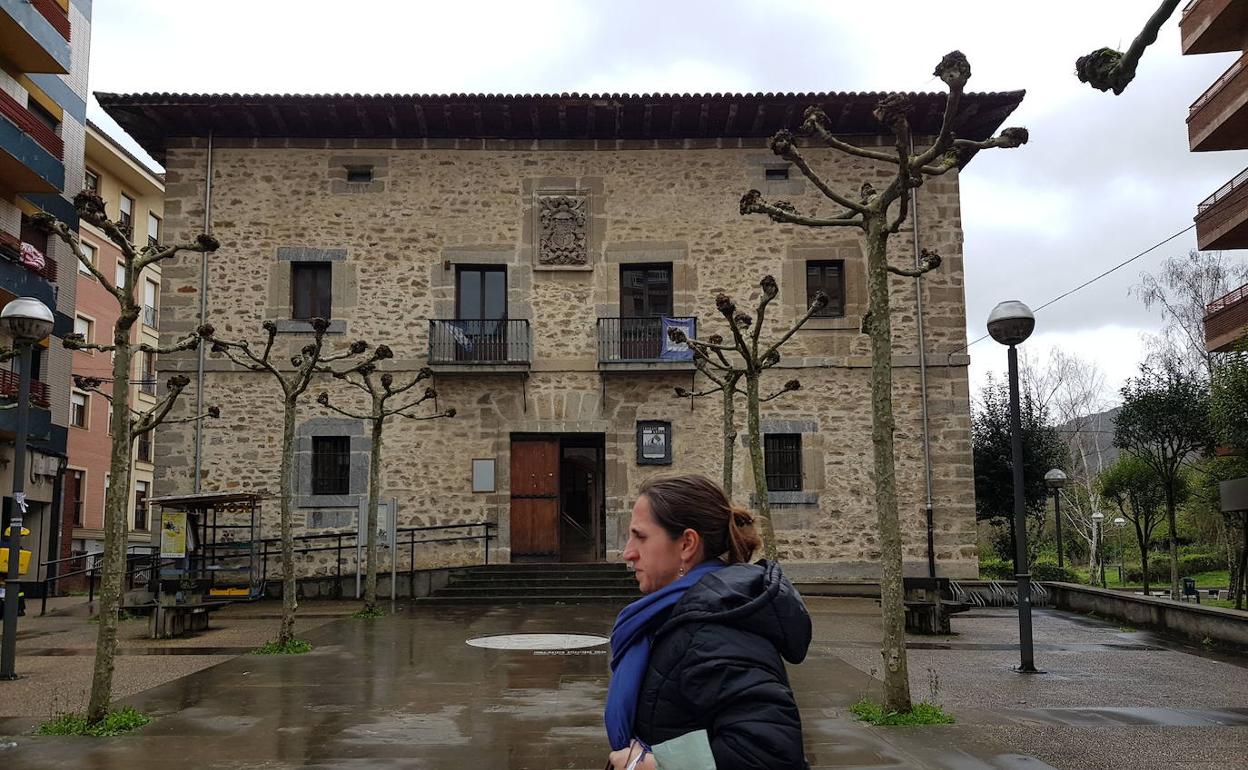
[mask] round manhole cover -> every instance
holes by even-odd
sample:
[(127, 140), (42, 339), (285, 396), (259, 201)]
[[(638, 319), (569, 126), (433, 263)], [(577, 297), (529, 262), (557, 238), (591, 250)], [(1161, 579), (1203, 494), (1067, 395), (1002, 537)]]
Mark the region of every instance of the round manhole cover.
[(594, 647), (609, 643), (609, 639), (601, 636), (580, 634), (512, 634), (506, 635), (479, 637), (466, 640), (468, 645), (480, 648), (508, 650), (570, 650)]

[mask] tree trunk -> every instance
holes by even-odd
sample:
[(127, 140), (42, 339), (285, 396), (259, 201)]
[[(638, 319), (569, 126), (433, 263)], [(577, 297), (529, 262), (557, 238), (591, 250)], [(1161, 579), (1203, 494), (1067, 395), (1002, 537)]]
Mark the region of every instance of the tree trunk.
[(293, 492), (293, 473), (296, 411), (297, 403), (293, 397), (287, 396), (284, 402), (284, 413), (282, 455), (280, 475), (280, 521), (281, 557), (283, 577), (281, 622), (277, 642), (283, 646), (294, 640), (294, 628), (297, 605), (296, 593), (297, 587), (293, 556), (293, 537), (291, 508)]
[(869, 224), (867, 240), (868, 250), (869, 331), (872, 349), (871, 395), (873, 459), (877, 514), (880, 539), (880, 581), (883, 634), (881, 652), (884, 663), (884, 706), (887, 711), (909, 712), (911, 708), (904, 626), (903, 560), (896, 491), (894, 444), (894, 417), (892, 405), (891, 324), (886, 248), (888, 235), (886, 223), (874, 217)]
[(110, 707), (117, 641), (118, 613), (123, 596), (126, 567), (126, 539), (132, 459), (132, 437), (130, 431), (130, 367), (132, 359), (130, 332), (137, 315), (137, 308), (124, 306), (114, 328), (113, 387), (112, 393), (113, 433), (110, 455), (109, 486), (105, 500), (103, 558), (99, 604), (96, 649), (91, 690), (86, 716), (88, 723), (96, 723), (106, 716)]
[[(1138, 518), (1132, 522), (1136, 532), (1137, 541), (1140, 551), (1141, 563), (1143, 574), (1142, 579), (1144, 595), (1148, 596), (1150, 583), (1150, 579), (1148, 569), (1148, 564), (1147, 541), (1152, 538), (1148, 537), (1147, 538)], [(1139, 507), (1136, 507), (1137, 515), (1143, 515), (1139, 513)]]
[[(367, 523), (367, 574), (365, 586), (364, 610), (370, 613), (376, 611), (376, 597), (378, 564), (377, 563), (377, 530), (378, 520), (377, 511), (380, 494), (380, 463), (382, 444), (382, 431), (384, 417), (376, 416), (371, 421), (371, 441)], [(378, 414), (378, 405), (374, 404), (374, 415)]]
[(750, 454), (756, 495), (758, 500), (757, 506), (759, 531), (764, 541), (764, 557), (775, 562), (778, 553), (773, 524), (770, 517), (770, 507), (767, 486), (760, 423), (759, 372), (745, 373), (747, 385), (747, 417)]
[(1177, 535), (1176, 508), (1175, 496), (1173, 489), (1176, 480), (1172, 479), (1167, 482), (1166, 500), (1167, 512), (1167, 520), (1169, 528), (1169, 551), (1171, 571), (1171, 599), (1178, 602), (1180, 596)]
[(722, 391), (723, 397), (723, 460), (722, 483), (727, 498), (732, 501), (735, 458), (735, 444), (737, 437), (735, 425), (735, 389), (737, 378), (730, 376), (725, 379), (725, 386)]
[(1235, 587), (1235, 607), (1238, 611), (1243, 609), (1245, 598), (1248, 593), (1248, 512), (1246, 512), (1241, 523), (1241, 529), (1242, 539), (1239, 562), (1238, 578)]

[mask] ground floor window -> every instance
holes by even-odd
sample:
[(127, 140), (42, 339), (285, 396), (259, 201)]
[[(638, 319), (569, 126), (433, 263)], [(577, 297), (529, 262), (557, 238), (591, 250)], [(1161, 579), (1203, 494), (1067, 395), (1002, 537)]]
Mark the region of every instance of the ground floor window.
[(801, 434), (769, 434), (764, 436), (764, 453), (766, 482), (768, 491), (800, 491), (802, 487), (801, 458)]
[(350, 475), (351, 459), (350, 436), (314, 436), (312, 440), (312, 495), (350, 495)]

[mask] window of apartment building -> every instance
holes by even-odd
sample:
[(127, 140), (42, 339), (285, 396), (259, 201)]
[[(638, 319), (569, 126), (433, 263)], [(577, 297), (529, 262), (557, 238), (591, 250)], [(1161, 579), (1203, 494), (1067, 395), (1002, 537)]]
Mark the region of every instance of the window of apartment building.
[(139, 380), (140, 392), (149, 395), (155, 395), (157, 388), (157, 376), (155, 366), (155, 355), (147, 351), (139, 351), (138, 357), (140, 369), (138, 377)]
[(71, 392), (71, 410), (70, 421), (72, 426), (83, 428), (87, 427), (88, 408), (89, 400), (87, 394), (76, 392)]
[(60, 122), (50, 111), (45, 108), (34, 98), (30, 98), (27, 102), (27, 111), (48, 127), (59, 134)]
[(119, 216), (118, 221), (121, 228), (129, 238), (133, 238), (133, 220), (135, 205), (135, 200), (131, 197), (124, 193), (120, 193)]
[(329, 321), (332, 317), (332, 268), (330, 262), (291, 262), (291, 318), (297, 320), (309, 320), (313, 318), (321, 318)]
[(107, 433), (111, 436), (114, 432), (114, 427), (115, 413), (111, 403), (108, 406)]
[(25, 243), (32, 245), (44, 255), (45, 259), (49, 259), (48, 254), (49, 234), (34, 225), (33, 220), (26, 214), (22, 212), (20, 220), (20, 239)]
[(458, 266), (457, 273), (456, 314), (458, 319), (470, 320), (503, 319), (507, 318), (507, 279), (505, 266)]
[(149, 463), (153, 462), (153, 457), (151, 432), (150, 431), (137, 437), (135, 441), (136, 451), (136, 457), (138, 461)]
[(144, 481), (135, 481), (135, 488), (134, 517), (134, 530), (144, 531), (148, 529), (147, 501), (148, 493), (148, 482)]
[(815, 317), (843, 317), (845, 313), (845, 297), (844, 264), (843, 260), (814, 261), (806, 261), (806, 285), (807, 307), (813, 300), (820, 289), (827, 295), (829, 302), (823, 309), (815, 313)]
[(88, 168), (85, 169), (84, 184), (84, 189), (98, 193), (99, 189), (99, 174)]
[(79, 527), (83, 526), (84, 502), (85, 490), (84, 486), (85, 474), (80, 470), (70, 470), (66, 475), (65, 493), (66, 506), (71, 510), (73, 526)]
[[(82, 251), (92, 265), (97, 265), (97, 248), (85, 241), (80, 241)], [(77, 260), (77, 263), (79, 272), (88, 276), (92, 276), (90, 269), (81, 260)]]
[(801, 456), (801, 434), (766, 434), (764, 438), (764, 453), (766, 482), (768, 491), (800, 491), (802, 487)]
[(157, 299), (159, 287), (155, 281), (150, 280), (145, 280), (144, 289), (143, 324), (153, 328), (157, 327)]
[(317, 495), (350, 495), (350, 467), (351, 463), (350, 438), (346, 436), (313, 436), (312, 441), (312, 494)]
[(161, 228), (161, 219), (153, 213), (149, 212), (148, 219), (147, 243), (150, 247), (156, 245), (160, 242)]
[(87, 342), (93, 341), (93, 321), (84, 317), (79, 315), (75, 316), (74, 333), (82, 336), (83, 340)]

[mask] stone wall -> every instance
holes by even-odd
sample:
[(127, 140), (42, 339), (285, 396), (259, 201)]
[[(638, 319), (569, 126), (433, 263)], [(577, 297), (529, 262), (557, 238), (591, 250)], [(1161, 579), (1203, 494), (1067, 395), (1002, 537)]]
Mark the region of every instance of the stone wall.
[[(355, 339), (391, 345), (397, 357), (388, 366), (400, 381), (428, 361), (429, 318), (454, 318), (455, 265), (503, 264), (508, 270), (508, 316), (530, 322), (534, 353), (528, 373), (437, 374), (440, 407), (456, 407), (456, 419), (420, 422), (395, 419), (387, 428), (382, 485), (400, 504), (400, 526), (494, 519), (507, 557), (510, 435), (521, 432), (601, 432), (606, 446), (606, 551), (618, 559), (635, 489), (643, 478), (658, 471), (696, 471), (720, 478), (719, 397), (690, 401), (673, 398), (673, 388), (692, 384), (691, 371), (598, 371), (596, 318), (618, 315), (620, 264), (670, 261), (673, 267), (674, 314), (699, 316), (701, 335), (725, 331), (712, 303), (716, 291), (729, 291), (744, 308), (757, 301), (759, 277), (774, 273), (783, 290), (768, 312), (764, 338), (777, 335), (805, 310), (805, 259), (845, 259), (846, 318), (817, 320), (790, 341), (765, 390), (797, 376), (804, 388), (764, 406), (765, 421), (802, 421), (803, 493), (778, 498), (775, 517), (782, 555), (803, 578), (872, 576), (878, 556), (870, 473), (869, 342), (859, 330), (865, 305), (865, 258), (853, 229), (811, 231), (737, 214), (737, 198), (751, 186), (792, 201), (803, 211), (832, 211), (795, 169), (789, 181), (768, 181), (763, 172), (777, 160), (757, 142), (696, 149), (645, 142), (632, 149), (593, 149), (571, 142), (493, 144), (394, 140), (217, 140), (213, 151), (212, 228), (223, 248), (208, 259), (208, 319), (223, 334), (260, 340), (262, 320), (289, 321), (289, 261), (302, 253), (333, 253), (333, 348)], [(956, 174), (922, 187), (920, 243), (946, 257), (924, 285), (936, 554), (942, 575), (973, 577), (976, 567), (959, 199)], [(269, 377), (240, 371), (212, 354), (206, 364), (205, 400), (222, 408), (222, 418), (204, 425), (202, 489), (276, 492), (281, 425), (280, 398)], [(892, 285), (899, 494), (908, 572), (925, 572), (924, 483), (914, 280), (895, 278)], [(549, 190), (586, 195), (588, 265), (554, 271), (539, 263), (536, 252), (534, 197)], [(178, 139), (168, 153), (165, 227), (170, 238), (192, 238), (204, 225), (206, 141)], [(188, 255), (163, 270), (161, 334), (170, 342), (198, 324), (200, 256)], [(157, 432), (157, 495), (193, 489), (194, 427), (175, 424)], [(887, 183), (887, 170), (865, 160), (810, 149), (815, 163), (840, 190)], [(636, 421), (656, 419), (672, 422), (673, 465), (639, 467), (634, 456)], [(359, 403), (329, 378), (309, 389), (300, 422), (331, 416), (313, 400), (324, 388), (338, 404)], [(471, 492), (471, 459), (497, 459), (496, 493)], [(737, 451), (736, 498), (745, 503), (751, 487), (745, 441)], [(161, 356), (161, 369), (195, 374), (196, 354)], [(284, 361), (310, 338), (297, 332), (280, 334), (276, 359)], [(341, 521), (305, 500), (296, 526)], [(893, 239), (894, 262), (912, 264), (912, 233), (905, 229)], [(372, 165), (372, 182), (348, 182), (346, 169)], [(266, 505), (266, 532), (276, 529), (276, 500)], [(193, 383), (178, 410), (186, 415), (196, 395)], [(744, 438), (744, 402), (737, 413)]]

